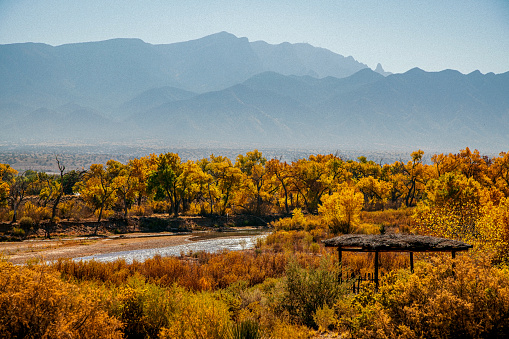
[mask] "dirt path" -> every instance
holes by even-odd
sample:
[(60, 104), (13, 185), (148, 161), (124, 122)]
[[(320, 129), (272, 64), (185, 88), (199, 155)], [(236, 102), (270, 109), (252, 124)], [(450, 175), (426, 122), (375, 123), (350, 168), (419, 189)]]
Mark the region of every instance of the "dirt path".
[(191, 235), (154, 234), (128, 234), (124, 236), (118, 236), (103, 238), (85, 238), (45, 240), (32, 240), (20, 242), (6, 242), (0, 243), (0, 256), (15, 264), (21, 264), (31, 260), (43, 259), (44, 260), (55, 260), (61, 258), (73, 258), (114, 252), (175, 246), (188, 243)]

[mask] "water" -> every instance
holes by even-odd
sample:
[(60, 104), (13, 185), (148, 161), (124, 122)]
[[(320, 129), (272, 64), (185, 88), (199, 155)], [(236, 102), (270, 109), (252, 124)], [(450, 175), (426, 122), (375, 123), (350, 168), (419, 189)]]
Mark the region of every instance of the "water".
[(237, 235), (221, 233), (204, 235), (191, 238), (191, 242), (186, 244), (168, 247), (125, 251), (109, 253), (97, 255), (75, 258), (76, 261), (85, 260), (94, 260), (102, 262), (107, 262), (114, 261), (118, 259), (124, 259), (131, 264), (133, 260), (142, 261), (153, 257), (157, 255), (166, 256), (178, 256), (182, 253), (197, 252), (202, 251), (211, 253), (225, 250), (229, 250), (233, 251), (254, 248), (258, 238), (264, 238), (268, 234), (258, 234), (242, 235)]

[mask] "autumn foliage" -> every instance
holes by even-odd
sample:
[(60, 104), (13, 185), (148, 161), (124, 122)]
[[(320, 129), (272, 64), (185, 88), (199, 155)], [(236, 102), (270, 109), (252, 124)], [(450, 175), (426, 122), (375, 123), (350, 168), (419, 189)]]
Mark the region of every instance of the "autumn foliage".
[[(196, 161), (184, 161), (175, 153), (148, 156), (122, 164), (112, 160), (104, 165), (92, 165), (86, 172), (50, 177), (31, 172), (19, 174), (7, 165), (0, 164), (0, 218), (13, 223), (12, 232), (25, 237), (44, 225), (53, 225), (62, 220), (121, 218), (154, 214), (224, 216), (245, 214), (259, 218), (268, 215), (280, 215), (279, 219), (270, 223), (274, 230), (252, 249), (236, 252), (204, 253), (184, 253), (179, 257), (155, 257), (144, 261), (128, 263), (122, 260), (108, 262), (61, 260), (51, 263), (33, 263), (17, 266), (0, 260), (0, 337), (217, 338), (302, 338), (339, 336), (346, 338), (500, 338), (509, 336), (509, 155), (504, 152), (491, 159), (467, 148), (456, 154), (436, 154), (425, 164), (423, 151), (413, 152), (407, 162), (378, 164), (363, 157), (349, 161), (334, 155), (315, 155), (289, 163), (276, 159), (266, 160), (258, 150), (238, 156), (235, 161), (216, 155)], [(408, 253), (381, 253), (380, 272), (384, 274), (377, 291), (369, 281), (358, 284), (361, 291), (351, 292), (354, 279), (374, 271), (373, 254), (344, 253), (340, 268), (335, 250), (323, 247), (321, 239), (348, 232), (369, 233), (417, 233), (464, 240), (475, 248), (453, 260), (449, 256), (415, 254), (415, 273), (409, 270)], [(69, 187), (70, 181), (77, 196), (58, 197)], [(337, 279), (340, 269), (344, 278), (342, 282)]]

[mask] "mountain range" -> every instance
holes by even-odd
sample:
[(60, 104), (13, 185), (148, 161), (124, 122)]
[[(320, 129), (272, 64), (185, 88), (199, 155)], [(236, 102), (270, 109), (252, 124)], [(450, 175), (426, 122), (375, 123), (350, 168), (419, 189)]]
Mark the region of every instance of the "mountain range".
[(136, 39), (117, 39), (105, 41), (54, 46), (32, 43), (0, 45), (0, 142), (35, 142), (81, 140), (107, 140), (133, 143), (137, 140), (156, 139), (168, 142), (277, 147), (328, 147), (332, 149), (385, 149), (414, 150), (418, 148), (441, 150), (458, 150), (467, 146), (493, 152), (504, 151), (509, 142), (509, 72), (500, 74), (474, 72), (466, 75), (454, 70), (428, 72), (416, 68), (401, 74), (389, 74), (379, 64), (374, 71), (354, 59), (306, 44), (283, 43), (275, 46), (262, 41), (252, 41), (223, 32), (195, 40), (165, 45), (152, 45)]

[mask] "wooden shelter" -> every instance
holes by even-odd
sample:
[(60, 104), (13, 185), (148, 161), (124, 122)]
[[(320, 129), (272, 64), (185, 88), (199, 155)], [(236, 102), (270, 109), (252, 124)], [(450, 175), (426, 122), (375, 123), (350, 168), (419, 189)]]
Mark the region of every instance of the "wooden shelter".
[(322, 241), (326, 247), (338, 247), (339, 264), (341, 264), (343, 251), (356, 252), (375, 252), (375, 268), (374, 277), (376, 288), (378, 289), (379, 282), (378, 278), (379, 252), (410, 252), (410, 266), (412, 273), (414, 268), (413, 261), (413, 252), (451, 252), (453, 259), (457, 251), (466, 251), (474, 246), (460, 241), (443, 238), (428, 236), (404, 234), (386, 234), (376, 235), (354, 234), (347, 234)]

